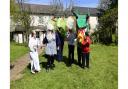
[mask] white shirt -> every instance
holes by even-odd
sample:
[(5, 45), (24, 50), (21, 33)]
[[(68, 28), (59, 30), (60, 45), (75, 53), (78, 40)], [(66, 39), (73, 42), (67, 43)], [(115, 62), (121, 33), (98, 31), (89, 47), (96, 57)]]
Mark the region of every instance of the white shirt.
[(29, 39), (29, 45), (28, 45), (30, 49), (30, 51), (34, 52), (37, 51), (38, 42), (36, 38), (32, 37)]

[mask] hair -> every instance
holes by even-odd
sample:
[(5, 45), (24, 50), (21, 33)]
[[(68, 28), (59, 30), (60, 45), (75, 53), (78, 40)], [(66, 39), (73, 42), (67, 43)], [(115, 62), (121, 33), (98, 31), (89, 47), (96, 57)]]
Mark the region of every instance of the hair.
[(36, 34), (33, 30), (31, 33), (32, 38), (34, 35), (35, 34)]
[(89, 36), (89, 33), (87, 32), (84, 33), (86, 34), (84, 35)]
[(89, 15), (87, 13), (86, 21), (90, 20), (89, 19)]

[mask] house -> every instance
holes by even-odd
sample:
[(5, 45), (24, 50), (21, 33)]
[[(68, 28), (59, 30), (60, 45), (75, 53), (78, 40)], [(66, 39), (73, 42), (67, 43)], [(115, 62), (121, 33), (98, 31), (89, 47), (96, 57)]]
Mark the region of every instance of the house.
[[(52, 6), (48, 5), (42, 5), (32, 4), (28, 4), (24, 3), (23, 6), (23, 10), (30, 13), (31, 22), (30, 26), (31, 26), (33, 30), (35, 30), (37, 35), (37, 39), (39, 39), (42, 33), (43, 34), (45, 32), (47, 23), (48, 23), (52, 16), (53, 15), (57, 16), (55, 17), (65, 16), (65, 18), (69, 16), (69, 15), (73, 15), (69, 10), (61, 11), (54, 12), (56, 11), (54, 11)], [(22, 27), (16, 23), (13, 22), (13, 20), (11, 20), (10, 29), (10, 36), (11, 40), (13, 40), (19, 43), (21, 43), (26, 42), (26, 38), (24, 34), (25, 32), (25, 28)], [(76, 6), (72, 8), (76, 9), (75, 10), (80, 12), (80, 14), (85, 14), (90, 13), (90, 18), (91, 28), (93, 32), (96, 27), (98, 23), (98, 19), (97, 15), (98, 11), (96, 8), (80, 7)]]

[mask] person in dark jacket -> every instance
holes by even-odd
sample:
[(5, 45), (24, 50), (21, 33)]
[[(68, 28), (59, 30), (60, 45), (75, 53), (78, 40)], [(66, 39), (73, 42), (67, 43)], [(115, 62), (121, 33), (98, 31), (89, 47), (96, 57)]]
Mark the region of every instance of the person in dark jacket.
[(60, 30), (56, 30), (56, 40), (57, 52), (57, 58), (58, 62), (61, 62), (63, 58), (62, 52), (63, 48), (62, 50), (63, 47), (63, 43), (64, 44), (62, 36), (60, 32), (58, 31)]

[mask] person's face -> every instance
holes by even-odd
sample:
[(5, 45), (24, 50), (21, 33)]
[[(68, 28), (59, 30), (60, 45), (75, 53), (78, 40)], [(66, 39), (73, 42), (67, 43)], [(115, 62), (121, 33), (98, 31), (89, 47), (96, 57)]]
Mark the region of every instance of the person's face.
[(33, 37), (36, 38), (36, 33), (34, 33)]
[(69, 30), (70, 34), (72, 31), (70, 28)]
[(52, 30), (48, 30), (48, 33), (52, 33), (53, 31)]
[(52, 16), (52, 20), (56, 19), (54, 18), (56, 17)]

